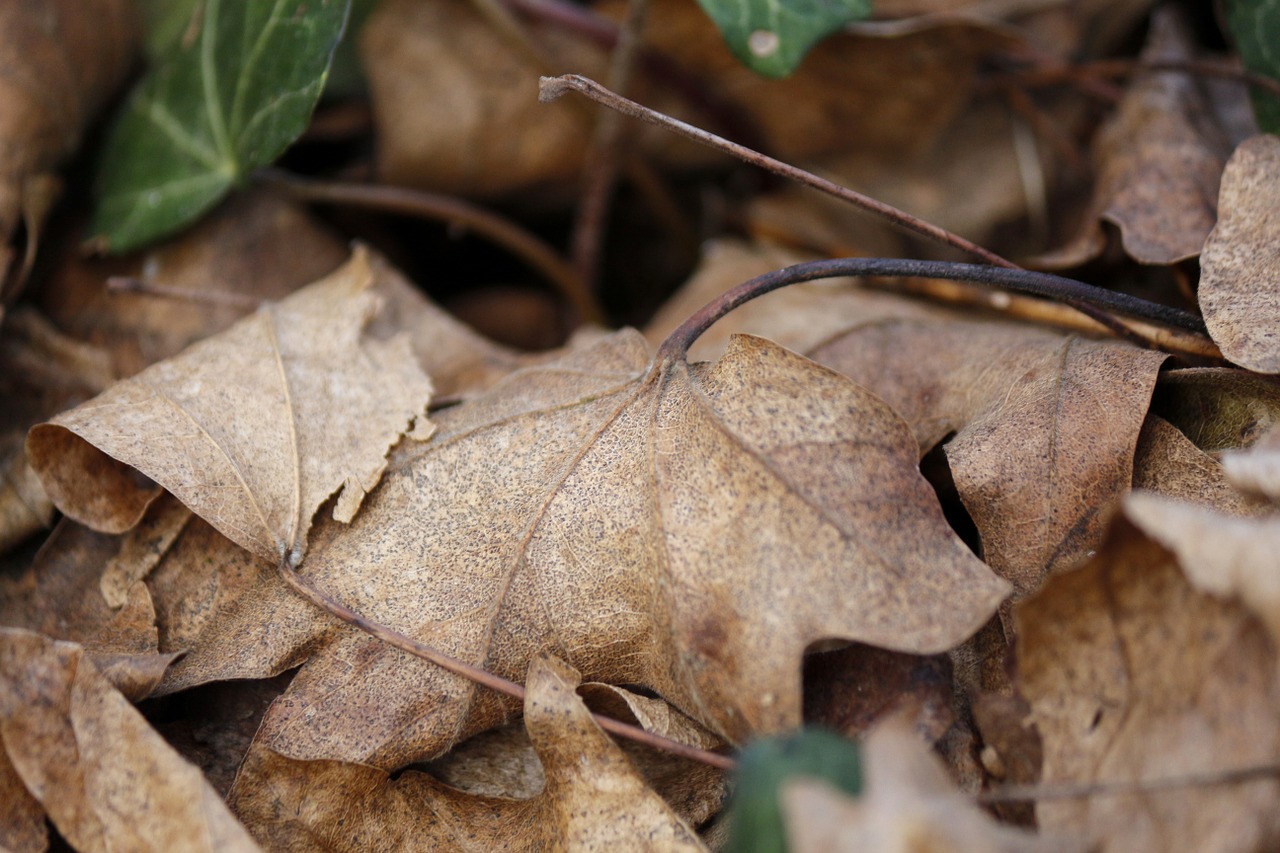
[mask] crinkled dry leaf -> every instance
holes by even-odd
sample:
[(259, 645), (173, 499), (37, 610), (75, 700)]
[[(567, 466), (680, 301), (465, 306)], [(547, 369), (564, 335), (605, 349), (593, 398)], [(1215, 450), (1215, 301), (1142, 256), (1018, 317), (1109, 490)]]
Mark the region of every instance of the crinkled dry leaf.
[(1241, 493), (1229, 483), (1222, 463), (1199, 448), (1179, 430), (1157, 415), (1151, 414), (1144, 425), (1135, 455), (1133, 487), (1176, 499), (1204, 504), (1222, 513), (1239, 516), (1259, 515), (1272, 509), (1268, 503)]
[[(1232, 142), (1216, 124), (1195, 79), (1186, 74), (1151, 72), (1129, 86), (1118, 109), (1097, 135), (1093, 153), (1097, 174), (1092, 205), (1081, 232), (1071, 243), (1040, 259), (1057, 267), (1077, 266), (1099, 255), (1107, 244), (1101, 220), (1118, 225), (1125, 252), (1143, 264), (1168, 264), (1198, 256), (1215, 221), (1220, 176)], [(1192, 34), (1171, 6), (1153, 15), (1143, 60), (1182, 63), (1193, 59)]]
[(1224, 452), (1221, 458), (1226, 477), (1234, 486), (1251, 494), (1264, 497), (1273, 502), (1280, 502), (1280, 427), (1274, 427), (1248, 449)]
[(1125, 500), (1125, 516), (1147, 535), (1175, 554), (1179, 565), (1190, 582), (1199, 589), (1225, 599), (1239, 599), (1271, 632), (1274, 641), (1280, 644), (1280, 517), (1272, 515), (1262, 518), (1244, 518), (1225, 514), (1203, 506), (1136, 491)]
[(1152, 411), (1172, 423), (1202, 450), (1209, 453), (1249, 446), (1270, 430), (1280, 424), (1280, 383), (1276, 379), (1232, 368), (1189, 368), (1161, 373), (1152, 402)]
[(1100, 542), (1108, 513), (1131, 484), (1134, 452), (1163, 355), (1114, 341), (1097, 341), (1026, 326), (970, 320), (886, 320), (857, 327), (809, 353), (811, 357), (838, 370), (875, 391), (911, 423), (924, 450), (951, 434), (944, 448), (962, 502), (981, 534), (984, 559), (1023, 596), (1035, 589), (1048, 571), (1083, 557)]
[(137, 850), (167, 850), (248, 851), (258, 849), (195, 767), (182, 760), (91, 664), (80, 647), (16, 629), (0, 629), (0, 741), (25, 789), (36, 798), (63, 837), (78, 851)]
[[(26, 218), (30, 241), (39, 229), (39, 217), (30, 215), (48, 206), (48, 199), (32, 199), (32, 193), (47, 185), (50, 172), (77, 147), (82, 132), (130, 72), (140, 40), (133, 4), (124, 0), (14, 0), (0, 6), (0, 102), (5, 105), (0, 114), (0, 244), (7, 245), (20, 221)], [(0, 270), (8, 266), (8, 257), (3, 257)]]
[[(1275, 648), (1262, 623), (1241, 606), (1204, 593), (1185, 578), (1174, 556), (1122, 519), (1115, 524), (1098, 556), (1080, 569), (1053, 575), (1038, 594), (1014, 609), (1020, 637), (1018, 679), (1044, 743), (1043, 783), (1047, 785), (1135, 784), (1138, 790), (1040, 802), (1036, 810), (1042, 829), (1073, 834), (1102, 851), (1250, 851), (1274, 847), (1280, 837), (1280, 782), (1273, 778), (1214, 784), (1215, 775), (1280, 760), (1280, 685)], [(1142, 785), (1189, 777), (1199, 782), (1144, 791)]]
[(575, 692), (579, 675), (556, 659), (540, 657), (533, 660), (528, 673), (525, 724), (545, 771), (546, 783), (541, 793), (525, 801), (482, 796), (453, 789), (422, 773), (408, 770), (392, 781), (386, 772), (367, 766), (330, 761), (295, 761), (259, 746), (252, 750), (230, 795), (231, 806), (253, 833), (272, 850), (295, 850), (446, 849), (464, 851), (517, 850), (705, 850), (694, 832), (645, 784), (620, 749), (598, 727)]
[(918, 733), (934, 741), (940, 740), (954, 722), (952, 689), (953, 683), (951, 663), (945, 655), (919, 656), (854, 644), (842, 649), (810, 654), (805, 660), (805, 723), (838, 732), (851, 739), (861, 738), (876, 722), (891, 716), (909, 720)]
[(792, 853), (856, 853), (881, 850), (885, 853), (986, 853), (1034, 851), (1049, 853), (1083, 850), (1083, 845), (1063, 839), (1040, 837), (1027, 830), (999, 824), (953, 785), (940, 761), (906, 724), (890, 721), (872, 730), (863, 745), (865, 792), (855, 799), (816, 779), (798, 778), (785, 782), (779, 794)]
[(362, 338), (362, 328), (378, 307), (366, 256), (360, 252), (347, 266), (278, 304), (265, 307), (222, 334), (193, 346), (177, 358), (157, 364), (82, 406), (32, 430), (26, 446), (33, 465), (59, 509), (96, 529), (117, 533), (134, 525), (157, 491), (140, 477), (159, 483), (239, 545), (264, 558), (277, 559), (288, 550), (300, 557), (315, 508), (341, 489), (334, 516), (348, 521), (381, 475), (387, 451), (424, 410), (431, 391), (429, 380), (418, 370), (404, 337), (386, 343)]
[(1280, 209), (1280, 137), (1261, 134), (1243, 142), (1231, 157), (1222, 176), (1218, 221), (1206, 242), (1201, 259), (1199, 300), (1210, 335), (1227, 358), (1242, 366), (1263, 373), (1280, 373), (1280, 347), (1277, 343), (1277, 329), (1280, 325), (1280, 300), (1276, 296), (1280, 273), (1280, 242), (1275, 234), (1276, 211)]
[[(800, 722), (800, 656), (812, 641), (832, 635), (915, 652), (937, 652), (958, 643), (989, 617), (1007, 589), (955, 538), (915, 464), (916, 445), (896, 414), (848, 380), (764, 341), (742, 337), (716, 366), (656, 365), (636, 332), (623, 332), (550, 364), (517, 372), (483, 398), (440, 413), (441, 430), (431, 442), (401, 448), (378, 489), (350, 528), (328, 524), (318, 529), (304, 571), (318, 585), (368, 617), (511, 679), (519, 679), (533, 654), (551, 647), (595, 680), (648, 686), (695, 719), (732, 739)], [(458, 740), (502, 722), (508, 702), (367, 637), (305, 607), (281, 584), (259, 583), (214, 620), (222, 642), (197, 646), (181, 664), (207, 678), (260, 677), (313, 655), (263, 723), (263, 745), (299, 758), (335, 757), (393, 767), (442, 753)]]

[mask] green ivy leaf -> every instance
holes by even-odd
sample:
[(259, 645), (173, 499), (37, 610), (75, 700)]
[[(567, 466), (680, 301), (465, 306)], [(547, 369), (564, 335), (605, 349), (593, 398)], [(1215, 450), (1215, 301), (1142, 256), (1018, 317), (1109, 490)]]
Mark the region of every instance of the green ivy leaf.
[(783, 77), (794, 71), (814, 43), (849, 22), (865, 19), (871, 13), (871, 0), (699, 0), (700, 5), (718, 27), (730, 48), (742, 62), (757, 73), (771, 77)]
[(787, 848), (785, 828), (778, 798), (780, 785), (787, 779), (796, 776), (814, 777), (829, 782), (849, 794), (859, 794), (861, 787), (861, 764), (859, 746), (832, 732), (821, 729), (808, 729), (788, 735), (767, 738), (752, 743), (741, 753), (729, 807), (729, 834), (728, 853), (785, 853)]
[(133, 93), (107, 139), (99, 170), (99, 201), (93, 224), (96, 242), (111, 251), (126, 251), (186, 227), (254, 170), (270, 163), (305, 129), (325, 83), (332, 54), (342, 35), (351, 0), (197, 0), (184, 28), (174, 27), (161, 43), (165, 51)]
[[(1226, 6), (1227, 23), (1236, 44), (1245, 68), (1250, 71), (1280, 80), (1280, 0), (1230, 0)], [(1251, 93), (1259, 128), (1265, 133), (1280, 133), (1280, 97), (1254, 88)]]

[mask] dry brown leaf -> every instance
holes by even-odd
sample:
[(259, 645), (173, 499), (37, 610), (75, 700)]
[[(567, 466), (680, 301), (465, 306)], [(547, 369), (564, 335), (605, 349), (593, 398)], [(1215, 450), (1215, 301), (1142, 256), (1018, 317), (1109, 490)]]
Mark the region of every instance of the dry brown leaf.
[(1260, 515), (1271, 510), (1267, 502), (1251, 498), (1230, 485), (1223, 464), (1200, 449), (1179, 430), (1157, 415), (1150, 414), (1140, 435), (1134, 465), (1133, 487), (1176, 499), (1205, 504), (1222, 513), (1240, 516)]
[(27, 461), (24, 446), (27, 431), (36, 424), (95, 395), (116, 378), (103, 366), (104, 354), (100, 349), (71, 340), (57, 331), (33, 309), (24, 306), (5, 314), (0, 336), (0, 473), (0, 552), (7, 551), (37, 531), (51, 526), (55, 508)]
[(1040, 837), (1024, 829), (1001, 825), (956, 788), (941, 763), (908, 726), (892, 720), (871, 731), (863, 745), (865, 791), (855, 799), (819, 780), (801, 777), (785, 782), (779, 793), (790, 850), (797, 853), (854, 853), (858, 851), (883, 851), (887, 853), (986, 853), (1034, 851), (1049, 853), (1083, 850), (1083, 845), (1062, 839)]
[(7, 853), (44, 853), (48, 848), (48, 834), (43, 810), (39, 802), (26, 788), (9, 758), (7, 751), (0, 749), (0, 848)]
[(8, 246), (20, 221), (25, 220), (31, 246), (54, 194), (52, 170), (77, 148), (82, 132), (130, 72), (141, 36), (133, 4), (127, 0), (14, 0), (0, 7), (0, 105), (0, 208), (0, 270), (8, 269), (12, 251)]
[[(261, 188), (249, 188), (230, 197), (192, 227), (171, 240), (124, 257), (88, 258), (77, 252), (65, 252), (39, 290), (40, 305), (61, 330), (108, 350), (116, 376), (130, 376), (158, 361), (173, 357), (190, 344), (223, 330), (253, 311), (257, 302), (283, 299), (296, 289), (318, 279), (340, 266), (351, 255), (345, 241), (325, 229), (301, 208)], [(103, 284), (110, 275), (124, 277), (188, 294), (190, 298), (110, 291)]]
[(1199, 301), (1211, 336), (1227, 358), (1242, 366), (1263, 373), (1280, 373), (1280, 346), (1276, 344), (1280, 315), (1280, 301), (1276, 297), (1276, 285), (1280, 280), (1280, 244), (1275, 231), (1275, 212), (1280, 209), (1280, 136), (1262, 135), (1245, 140), (1233, 153), (1222, 176), (1218, 221), (1206, 242), (1201, 259)]
[(1213, 784), (1220, 773), (1280, 760), (1280, 688), (1275, 647), (1262, 624), (1241, 606), (1201, 592), (1185, 578), (1174, 556), (1122, 519), (1115, 524), (1098, 556), (1080, 569), (1054, 575), (1037, 595), (1015, 608), (1020, 639), (1018, 679), (1044, 743), (1043, 783), (1050, 785), (1152, 783), (1196, 776), (1197, 783), (1151, 790), (1109, 791), (1091, 796), (1039, 802), (1037, 812), (1041, 828), (1075, 835), (1102, 851), (1198, 851), (1208, 853), (1270, 849), (1280, 842), (1280, 781), (1272, 779)]
[(256, 746), (245, 763), (230, 797), (232, 808), (260, 840), (274, 850), (448, 849), (461, 851), (520, 850), (612, 851), (617, 850), (705, 850), (694, 832), (646, 785), (618, 747), (600, 730), (575, 692), (579, 675), (554, 658), (535, 657), (528, 673), (525, 724), (545, 771), (545, 786), (539, 795), (523, 800), (478, 796), (453, 789), (420, 772), (408, 771), (391, 780), (386, 772), (366, 766), (329, 761), (296, 761)]
[(118, 532), (132, 527), (158, 492), (151, 480), (163, 486), (239, 545), (266, 559), (278, 559), (287, 552), (300, 559), (314, 510), (341, 489), (334, 516), (348, 521), (381, 475), (387, 450), (425, 409), (431, 385), (415, 364), (406, 338), (384, 342), (362, 339), (362, 327), (378, 308), (367, 257), (360, 251), (347, 266), (275, 306), (268, 305), (222, 334), (189, 348), (181, 357), (157, 364), (78, 408), (32, 430), (27, 442), (28, 455), (55, 503), (66, 514), (102, 531)]
[(1147, 535), (1173, 553), (1188, 580), (1199, 589), (1224, 599), (1239, 599), (1270, 631), (1274, 641), (1280, 644), (1280, 517), (1244, 518), (1225, 514), (1200, 505), (1136, 491), (1125, 500), (1125, 516)]
[(1280, 427), (1274, 427), (1246, 450), (1224, 452), (1221, 457), (1223, 467), (1227, 480), (1236, 487), (1250, 494), (1266, 498), (1273, 502), (1280, 502)]
[[(319, 527), (304, 570), (316, 584), (367, 616), (512, 679), (520, 679), (531, 655), (551, 647), (595, 680), (647, 686), (705, 725), (731, 738), (796, 726), (800, 718), (800, 657), (810, 642), (832, 636), (917, 652), (937, 652), (958, 643), (989, 617), (1007, 589), (953, 535), (915, 465), (916, 445), (899, 419), (873, 396), (834, 373), (758, 339), (741, 338), (717, 365), (690, 368), (678, 361), (650, 370), (651, 355), (637, 334), (625, 331), (552, 364), (516, 372), (484, 398), (441, 413), (441, 430), (430, 443), (401, 448), (382, 483), (351, 527)], [(222, 640), (200, 642), (179, 666), (200, 679), (262, 677), (313, 656), (263, 723), (262, 744), (299, 758), (335, 757), (393, 767), (442, 753), (458, 740), (502, 722), (510, 705), (465, 681), (309, 611), (281, 584), (259, 580), (207, 624)]]
[(1163, 355), (1114, 341), (1096, 341), (1037, 328), (1004, 323), (958, 320), (885, 320), (864, 324), (810, 352), (810, 357), (839, 370), (879, 394), (912, 424), (923, 451), (954, 432), (944, 448), (960, 498), (981, 534), (984, 559), (1023, 596), (1036, 588), (1047, 572), (1080, 558), (1098, 546), (1109, 510), (1130, 487), (1134, 452)]
[(182, 760), (92, 665), (80, 647), (16, 629), (0, 629), (0, 742), (27, 791), (37, 799), (62, 836), (78, 851), (165, 850), (249, 851), (258, 849), (195, 767)]
[(841, 733), (851, 739), (859, 739), (876, 723), (891, 716), (910, 721), (917, 733), (936, 743), (953, 723), (952, 668), (946, 655), (916, 656), (855, 644), (846, 648), (811, 654), (805, 659), (805, 722)]
[(1280, 423), (1280, 383), (1276, 379), (1230, 368), (1193, 368), (1167, 371), (1161, 375), (1152, 402), (1152, 411), (1173, 424), (1202, 450), (1209, 453), (1249, 446)]
[[(1208, 105), (1195, 80), (1184, 74), (1152, 73), (1140, 78), (1127, 89), (1119, 108), (1098, 133), (1094, 145), (1093, 157), (1097, 173), (1093, 200), (1082, 231), (1072, 242), (1039, 260), (1055, 267), (1077, 266), (1099, 255), (1107, 244), (1101, 219), (1118, 226), (1125, 252), (1143, 264), (1169, 264), (1198, 255), (1216, 218), (1219, 180), (1231, 143), (1224, 131), (1215, 125)], [(1142, 58), (1149, 61), (1184, 62), (1193, 59), (1193, 34), (1171, 6), (1155, 13)]]

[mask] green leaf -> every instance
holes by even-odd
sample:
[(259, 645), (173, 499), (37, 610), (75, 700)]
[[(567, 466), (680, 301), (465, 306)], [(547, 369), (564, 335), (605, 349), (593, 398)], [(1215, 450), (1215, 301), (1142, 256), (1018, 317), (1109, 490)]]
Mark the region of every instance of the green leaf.
[[(1250, 71), (1280, 80), (1280, 0), (1230, 0), (1226, 7), (1227, 24), (1236, 44), (1245, 68)], [(1280, 96), (1254, 88), (1251, 93), (1259, 128), (1265, 133), (1280, 133)]]
[(734, 54), (748, 67), (760, 74), (771, 77), (783, 77), (794, 71), (814, 43), (845, 24), (866, 18), (871, 12), (871, 0), (699, 0), (700, 5), (716, 24)]
[(97, 243), (112, 251), (126, 251), (176, 231), (191, 223), (258, 167), (271, 163), (306, 127), (325, 82), (332, 55), (341, 35), (352, 0), (198, 0), (185, 26), (167, 35), (166, 50), (132, 94), (108, 138), (99, 169), (99, 201), (93, 225)]
[(748, 746), (741, 754), (729, 807), (730, 834), (727, 853), (785, 853), (787, 848), (785, 830), (777, 793), (784, 780), (796, 776), (813, 777), (827, 781), (849, 794), (858, 794), (861, 788), (861, 770), (860, 751), (856, 744), (832, 732), (820, 729), (809, 729), (796, 733), (759, 740)]

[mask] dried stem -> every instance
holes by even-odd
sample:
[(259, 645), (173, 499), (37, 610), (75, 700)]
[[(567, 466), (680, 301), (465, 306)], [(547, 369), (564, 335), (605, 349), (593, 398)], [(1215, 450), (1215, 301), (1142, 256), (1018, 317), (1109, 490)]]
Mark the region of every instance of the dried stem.
[[(578, 276), (592, 292), (596, 290), (603, 244), (619, 169), (623, 141), (621, 115), (607, 112), (598, 118), (585, 165), (584, 184), (579, 203), (572, 241), (573, 266)], [(641, 36), (650, 0), (630, 0), (627, 14), (612, 53), (609, 74), (610, 84), (616, 91), (628, 90), (641, 42)]]
[(732, 155), (746, 162), (843, 200), (926, 238), (962, 250), (995, 266), (1018, 269), (1016, 264), (966, 239), (896, 208), (803, 170), (755, 151), (622, 97), (589, 78), (571, 74), (552, 78), (544, 76), (540, 83), (540, 100), (547, 102), (560, 98), (566, 91), (572, 90), (623, 114), (669, 130), (696, 142)]
[(575, 272), (552, 247), (520, 226), (493, 212), (458, 198), (399, 187), (300, 178), (275, 169), (264, 169), (256, 174), (258, 179), (303, 201), (336, 203), (412, 216), (464, 226), (508, 250), (544, 276), (569, 302), (583, 321), (603, 323), (603, 312), (595, 298)]
[(785, 286), (818, 279), (849, 276), (914, 277), (967, 281), (1073, 304), (1079, 303), (1123, 315), (1199, 334), (1206, 332), (1203, 320), (1193, 314), (1059, 276), (1034, 271), (939, 261), (873, 258), (844, 258), (801, 263), (758, 276), (731, 289), (692, 315), (665, 340), (659, 348), (657, 364), (684, 358), (693, 342), (714, 323), (745, 302)]
[(1260, 779), (1280, 777), (1280, 765), (1266, 764), (1183, 776), (1141, 780), (1090, 783), (1004, 786), (977, 795), (979, 802), (989, 804), (1015, 802), (1077, 799), (1095, 796), (1116, 796), (1175, 789), (1231, 784)]
[[(307, 601), (344, 622), (398, 649), (431, 662), (456, 675), (523, 702), (525, 698), (525, 687), (470, 664), (466, 663), (381, 624), (370, 620), (322, 592), (293, 568), (286, 555), (278, 565), (279, 574), (290, 587)], [(727, 771), (735, 770), (736, 762), (730, 757), (684, 744), (612, 718), (592, 713), (592, 717), (601, 728), (617, 736)]]

